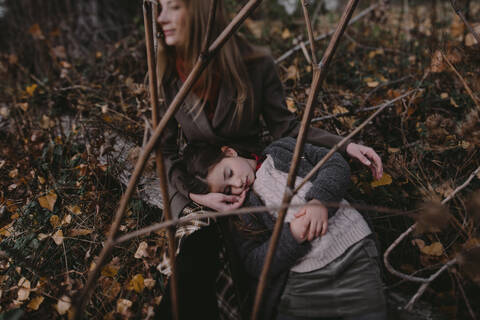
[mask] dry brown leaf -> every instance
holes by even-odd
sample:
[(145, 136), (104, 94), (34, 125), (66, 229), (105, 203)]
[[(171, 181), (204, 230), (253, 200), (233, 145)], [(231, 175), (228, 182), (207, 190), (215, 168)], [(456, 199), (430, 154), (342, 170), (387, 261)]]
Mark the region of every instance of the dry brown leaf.
[(281, 35), (282, 39), (285, 39), (283, 40), (290, 38), (292, 35), (289, 29), (287, 28), (285, 28), (282, 33)]
[(128, 310), (132, 305), (132, 301), (125, 299), (118, 299), (117, 301), (117, 305), (116, 310), (117, 312), (123, 315), (126, 315), (128, 311)]
[(14, 169), (10, 171), (8, 175), (9, 175), (9, 177), (13, 179), (14, 178), (18, 176), (18, 169)]
[[(472, 46), (476, 44), (477, 44), (477, 42), (475, 38), (472, 33), (468, 33), (465, 39), (465, 45), (468, 46)], [(480, 24), (478, 24), (474, 27), (473, 27), (477, 34), (480, 34)]]
[(33, 310), (38, 310), (40, 305), (41, 305), (44, 300), (44, 297), (42, 296), (38, 296), (34, 298), (28, 303), (27, 308)]
[(436, 50), (433, 55), (432, 57), (431, 64), (430, 69), (431, 67), (431, 72), (435, 73), (439, 73), (445, 70), (446, 66), (444, 61), (442, 53), (440, 50)]
[(443, 245), (439, 242), (435, 242), (430, 245), (425, 245), (425, 246), (420, 248), (420, 251), (424, 254), (434, 256), (440, 256), (443, 254), (444, 250)]
[(50, 235), (50, 234), (39, 233), (37, 236), (37, 239), (41, 241), (51, 236)]
[(293, 80), (297, 80), (299, 77), (299, 72), (298, 68), (294, 65), (290, 65), (287, 70), (287, 80), (289, 79)]
[(63, 239), (64, 239), (62, 230), (57, 230), (52, 236), (53, 241), (58, 245), (61, 245), (63, 243)]
[(66, 314), (69, 309), (70, 309), (71, 305), (71, 298), (65, 295), (60, 298), (55, 306), (56, 309), (59, 314), (62, 315)]
[(31, 284), (29, 280), (28, 280), (24, 277), (23, 277), (19, 280), (18, 285), (19, 289), (17, 293), (18, 297), (17, 296), (17, 301), (23, 301), (28, 300), (31, 289)]
[(46, 195), (38, 198), (38, 199), (40, 206), (51, 211), (53, 211), (57, 198), (57, 196), (53, 190)]
[(77, 228), (75, 229), (70, 230), (69, 235), (69, 236), (74, 237), (87, 235), (92, 233), (94, 231), (90, 229)]
[(69, 213), (68, 215), (67, 215), (62, 218), (61, 225), (67, 225), (71, 223), (72, 217)]
[(148, 247), (148, 245), (146, 242), (142, 241), (139, 245), (134, 255), (134, 256), (136, 259), (140, 259), (144, 257), (148, 257), (149, 256), (147, 251)]
[(60, 220), (58, 216), (59, 215), (52, 215), (49, 220), (50, 223), (53, 228), (55, 228), (59, 226), (60, 224)]
[(44, 40), (45, 38), (41, 29), (38, 23), (36, 23), (30, 27), (28, 31), (32, 36), (34, 39), (39, 40)]
[(67, 207), (67, 208), (71, 213), (76, 215), (80, 215), (82, 212), (79, 206), (75, 205), (71, 206), (72, 205), (68, 206)]
[(130, 281), (128, 286), (127, 287), (128, 290), (133, 290), (137, 292), (137, 293), (141, 293), (143, 290), (145, 286), (144, 283), (144, 278), (142, 274), (136, 274)]
[(145, 280), (144, 278), (144, 283), (145, 287), (149, 288), (147, 289), (151, 289), (155, 286), (156, 280), (152, 278), (146, 278)]

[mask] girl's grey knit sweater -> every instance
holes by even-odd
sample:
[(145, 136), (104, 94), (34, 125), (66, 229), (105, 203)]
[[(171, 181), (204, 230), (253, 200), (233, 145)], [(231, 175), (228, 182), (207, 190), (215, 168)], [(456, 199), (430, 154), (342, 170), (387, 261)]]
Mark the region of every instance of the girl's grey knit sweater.
[[(238, 253), (246, 271), (252, 279), (252, 291), (255, 288), (264, 263), (275, 221), (271, 214), (267, 212), (253, 215), (241, 215), (242, 224), (250, 231), (246, 232), (240, 231), (233, 232), (233, 239)], [(284, 288), (289, 270), (304, 256), (310, 251), (311, 247), (309, 242), (298, 243), (291, 234), (289, 223), (285, 223), (278, 243), (269, 274), (269, 279), (263, 301), (261, 319), (272, 319), (275, 314), (275, 307)], [(305, 196), (305, 200), (317, 199), (323, 202), (340, 202), (345, 195), (350, 183), (350, 169), (347, 163), (340, 154), (335, 153), (310, 180), (312, 184)], [(295, 147), (295, 139), (288, 137), (275, 141), (265, 149), (264, 153), (270, 155), (273, 159), (275, 168), (284, 172), (289, 170)], [(329, 150), (309, 144), (305, 144), (303, 153), (298, 166), (297, 176), (304, 177), (323, 157)], [(253, 192), (249, 192), (244, 206), (262, 206), (263, 204), (259, 197)], [(328, 212), (333, 214), (335, 210)]]

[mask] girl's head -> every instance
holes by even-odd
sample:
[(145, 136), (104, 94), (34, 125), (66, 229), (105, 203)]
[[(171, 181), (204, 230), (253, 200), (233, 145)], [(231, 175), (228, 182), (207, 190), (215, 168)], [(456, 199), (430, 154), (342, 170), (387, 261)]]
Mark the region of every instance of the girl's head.
[[(210, 3), (213, 0), (160, 0), (160, 8), (157, 20), (163, 36), (159, 42), (157, 71), (159, 79), (169, 79), (175, 74), (176, 58), (183, 59), (184, 73), (188, 74), (199, 57), (206, 34)], [(267, 51), (252, 47), (242, 36), (234, 35), (222, 48), (203, 73), (196, 85), (201, 91), (203, 97), (211, 96), (215, 88), (215, 82), (227, 87), (236, 93), (236, 111), (239, 121), (246, 108), (251, 107), (253, 102), (249, 101), (247, 106), (247, 97), (253, 95), (244, 59), (252, 58), (265, 55)], [(212, 40), (216, 38), (226, 27), (230, 19), (224, 7), (222, 0), (217, 0), (215, 19), (212, 32)], [(201, 104), (193, 107), (193, 109), (204, 108), (205, 101)]]
[(184, 152), (183, 159), (190, 177), (186, 183), (188, 188), (194, 193), (203, 193), (214, 192), (238, 195), (251, 186), (255, 179), (255, 173), (256, 161), (247, 157), (240, 156), (236, 150), (227, 146), (214, 145), (200, 142), (187, 145)]

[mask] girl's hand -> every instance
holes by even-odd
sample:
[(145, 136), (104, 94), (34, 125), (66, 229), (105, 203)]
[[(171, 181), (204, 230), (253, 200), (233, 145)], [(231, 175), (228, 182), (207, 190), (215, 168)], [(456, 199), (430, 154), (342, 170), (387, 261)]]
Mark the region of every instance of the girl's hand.
[(307, 221), (308, 225), (308, 229), (307, 238), (309, 242), (316, 238), (326, 233), (328, 225), (328, 209), (318, 200), (314, 199), (310, 201), (295, 214), (296, 219), (302, 217)]
[(352, 157), (357, 159), (366, 166), (370, 167), (372, 172), (373, 177), (378, 180), (382, 177), (383, 173), (382, 159), (378, 155), (372, 148), (361, 145), (354, 143), (348, 143), (346, 150), (347, 154)]
[(241, 207), (246, 197), (246, 189), (239, 195), (228, 195), (221, 193), (196, 194), (190, 193), (190, 199), (201, 205), (206, 206), (213, 209), (217, 211), (222, 211), (233, 210)]
[(300, 213), (300, 212), (296, 214), (294, 219), (290, 221), (290, 229), (293, 236), (298, 243), (303, 243), (306, 239), (306, 235), (308, 231), (309, 226), (309, 222), (306, 218), (305, 216), (305, 212)]

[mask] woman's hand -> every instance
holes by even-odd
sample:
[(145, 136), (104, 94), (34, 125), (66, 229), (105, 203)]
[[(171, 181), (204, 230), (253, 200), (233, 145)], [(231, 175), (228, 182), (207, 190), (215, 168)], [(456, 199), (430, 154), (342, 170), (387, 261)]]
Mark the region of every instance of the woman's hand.
[(246, 197), (246, 189), (239, 195), (228, 195), (221, 193), (196, 194), (190, 193), (190, 199), (201, 205), (206, 206), (217, 211), (222, 211), (233, 210), (241, 207)]
[(309, 242), (316, 238), (326, 233), (328, 225), (328, 209), (318, 200), (314, 199), (310, 201), (295, 214), (295, 220), (301, 218), (306, 220), (308, 232), (305, 233)]
[(347, 154), (352, 157), (357, 159), (366, 166), (370, 167), (372, 172), (373, 177), (378, 180), (382, 177), (383, 173), (382, 159), (378, 155), (372, 148), (361, 145), (354, 143), (348, 143), (346, 150)]

